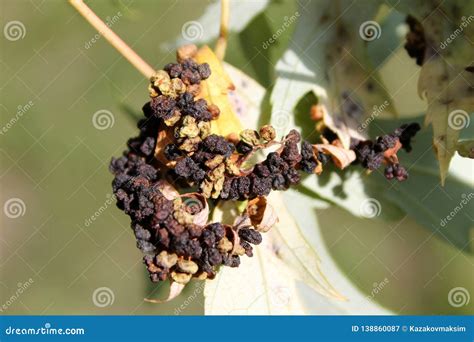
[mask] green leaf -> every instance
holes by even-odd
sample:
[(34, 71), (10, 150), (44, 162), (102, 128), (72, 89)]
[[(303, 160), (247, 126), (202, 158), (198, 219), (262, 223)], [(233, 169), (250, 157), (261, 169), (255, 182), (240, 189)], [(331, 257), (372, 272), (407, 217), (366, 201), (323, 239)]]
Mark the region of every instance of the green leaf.
[(311, 1), (300, 13), (298, 24), (288, 48), (277, 64), (277, 79), (270, 98), (272, 106), (272, 123), (282, 135), (290, 127), (294, 126), (294, 119), (291, 114), (301, 98), (310, 91), (314, 93), (325, 111), (325, 123), (337, 132), (342, 144), (348, 149), (351, 137), (363, 137), (365, 127), (364, 122), (375, 107), (381, 108), (381, 112), (396, 114), (390, 96), (386, 91), (368, 56), (367, 47), (371, 39), (364, 32), (366, 27), (371, 25), (378, 35), (381, 28), (372, 22), (378, 9), (378, 3), (339, 1), (339, 6), (327, 1)]
[[(366, 211), (374, 204), (380, 203), (384, 210), (379, 212), (377, 216), (392, 220), (400, 219), (403, 213), (398, 207), (385, 199), (381, 194), (377, 193), (376, 187), (367, 184), (364, 180), (372, 176), (365, 174), (365, 171), (359, 168), (347, 168), (342, 171), (330, 165), (326, 165), (322, 174), (318, 176), (312, 175), (304, 176), (301, 184), (294, 189), (302, 196), (309, 196), (314, 199), (323, 200), (339, 206), (347, 210), (357, 217), (372, 215)], [(315, 97), (313, 93), (308, 93), (298, 103), (294, 111), (294, 120), (296, 125), (300, 130), (305, 139), (315, 144), (317, 136), (314, 129), (315, 123), (310, 118), (309, 112), (311, 106), (314, 102)]]
[[(294, 194), (290, 192), (285, 192), (282, 196), (289, 214), (294, 218), (299, 233), (311, 247), (317, 251), (321, 259), (320, 268), (330, 282), (336, 284), (337, 290), (349, 300), (345, 301), (337, 301), (320, 295), (308, 287), (305, 283), (301, 282), (297, 283), (297, 292), (301, 300), (303, 307), (308, 314), (373, 314), (386, 315), (391, 313), (368, 298), (368, 296), (361, 292), (347, 276), (334, 259), (332, 255), (332, 246), (329, 247), (322, 234), (321, 219), (314, 214), (317, 212), (327, 216), (330, 210), (321, 210), (312, 198), (295, 198)], [(340, 217), (333, 215), (326, 229), (331, 229), (340, 224)], [(365, 220), (354, 217), (354, 223), (359, 224)]]
[(400, 219), (403, 215), (403, 211), (396, 205), (389, 201), (386, 197), (380, 190), (379, 184), (372, 182), (371, 179), (374, 175), (368, 175), (361, 171), (354, 168), (341, 171), (334, 168), (326, 168), (321, 175), (316, 177), (313, 175), (307, 176), (303, 181), (301, 187), (308, 193), (312, 188), (313, 192), (312, 197), (315, 195), (340, 207), (345, 209), (357, 217), (373, 218), (378, 217), (390, 220), (395, 220)]
[[(323, 263), (318, 256), (316, 250), (325, 245), (323, 241), (309, 241), (287, 208), (285, 199), (291, 198), (291, 202), (301, 204), (309, 208), (327, 208), (328, 203), (310, 198), (302, 189), (290, 190), (285, 195), (275, 191), (269, 197), (269, 203), (278, 214), (279, 222), (268, 232), (263, 235), (263, 243), (254, 248), (254, 257), (248, 258), (244, 256), (238, 269), (222, 267), (214, 280), (206, 280), (205, 291), (205, 306), (206, 314), (280, 314), (335, 313), (342, 314), (359, 312), (355, 307), (363, 307), (363, 311), (369, 313), (388, 313), (367, 300), (345, 277), (331, 262), (322, 270)], [(235, 111), (247, 128), (256, 128), (258, 124), (258, 111), (265, 92), (260, 85), (238, 70), (229, 65), (224, 65), (236, 86), (236, 93), (231, 95), (236, 107)], [(225, 223), (232, 223), (234, 218), (238, 213), (236, 202), (224, 202), (214, 209), (213, 221), (218, 220)], [(332, 288), (331, 281), (323, 273), (327, 271), (345, 286), (342, 292)], [(342, 296), (348, 296), (349, 301), (341, 301)], [(312, 225), (314, 220), (306, 222)]]
[(263, 87), (269, 87), (273, 84), (275, 76), (275, 65), (285, 50), (294, 29), (296, 25), (300, 14), (297, 10), (297, 6), (295, 2), (291, 1), (271, 1), (264, 11), (255, 16), (243, 30), (237, 34), (229, 36), (229, 40), (228, 53), (225, 60), (237, 67), (260, 83)]
[[(218, 37), (219, 31), (219, 25), (221, 9), (221, 5), (220, 1), (214, 1), (206, 7), (203, 14), (198, 18), (183, 24), (182, 31), (174, 40), (163, 43), (161, 47), (169, 50), (185, 44), (194, 43), (194, 44), (207, 43)], [(241, 32), (253, 18), (264, 10), (269, 5), (269, 0), (263, 0), (261, 1), (230, 1), (229, 6), (230, 14), (228, 30), (231, 32)], [(182, 34), (187, 32), (187, 34)]]
[[(472, 252), (473, 248), (469, 244), (472, 227), (472, 219), (470, 213), (474, 211), (473, 190), (472, 174), (474, 173), (474, 166), (472, 162), (464, 163), (452, 171), (445, 188), (441, 186), (437, 170), (438, 166), (435, 156), (431, 152), (431, 132), (427, 129), (423, 129), (415, 138), (413, 150), (409, 153), (399, 153), (400, 161), (407, 169), (410, 175), (407, 181), (401, 182), (388, 181), (379, 170), (369, 175), (365, 174), (354, 167), (343, 171), (327, 169), (318, 177), (306, 176), (299, 188), (301, 195), (328, 201), (348, 211), (357, 217), (380, 218), (392, 221), (401, 219), (405, 213), (416, 220), (421, 225), (441, 238), (461, 250)], [(423, 120), (420, 116), (414, 120), (375, 120), (370, 131), (372, 137), (390, 132), (404, 123)]]

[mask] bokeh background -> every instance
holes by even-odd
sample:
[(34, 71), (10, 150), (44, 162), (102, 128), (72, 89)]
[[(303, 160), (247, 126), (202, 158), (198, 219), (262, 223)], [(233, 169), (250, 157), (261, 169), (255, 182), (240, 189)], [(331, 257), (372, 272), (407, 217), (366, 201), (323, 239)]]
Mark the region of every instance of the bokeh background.
[[(108, 171), (109, 158), (120, 155), (127, 139), (136, 133), (135, 123), (147, 98), (147, 81), (102, 38), (92, 42), (96, 32), (66, 1), (2, 0), (0, 27), (12, 21), (20, 21), (24, 26), (24, 38), (12, 41), (1, 35), (1, 92), (0, 105), (2, 133), (0, 137), (0, 203), (3, 207), (10, 199), (20, 199), (24, 204), (18, 218), (1, 212), (0, 251), (0, 307), (5, 314), (203, 314), (202, 283), (194, 282), (173, 302), (157, 305), (144, 302), (142, 298), (161, 298), (167, 295), (166, 285), (155, 285), (149, 281), (126, 216), (116, 208), (110, 197), (112, 176)], [(450, 289), (461, 286), (474, 295), (474, 260), (469, 251), (472, 244), (472, 210), (467, 207), (461, 215), (471, 223), (470, 231), (463, 250), (421, 225), (416, 217), (403, 215), (395, 218), (361, 219), (338, 207), (333, 206), (313, 212), (329, 252), (339, 267), (363, 293), (395, 313), (404, 314), (472, 314), (474, 299), (461, 307), (454, 307), (447, 302)], [(173, 41), (180, 36), (183, 24), (200, 16), (210, 2), (185, 0), (171, 1), (89, 1), (94, 11), (103, 19), (113, 20), (113, 29), (141, 56), (157, 69), (174, 59)], [(270, 9), (251, 22), (242, 33), (231, 35), (226, 60), (270, 88), (273, 81), (272, 66), (285, 46), (288, 37), (283, 35), (271, 49), (262, 49), (261, 43), (295, 10), (296, 2), (274, 1)], [(386, 78), (405, 87), (396, 97), (404, 107), (421, 112), (423, 106), (419, 101), (407, 102), (406, 93), (416, 91), (416, 82), (409, 58), (401, 53), (387, 62)], [(457, 176), (464, 179), (465, 189), (448, 181), (446, 188), (433, 187), (440, 199), (427, 215), (448, 214), (461, 193), (472, 193), (473, 164), (456, 159)], [(113, 303), (104, 307), (93, 304), (93, 292), (105, 286), (112, 291)], [(112, 113), (113, 124), (102, 130), (94, 127), (92, 118), (99, 110)], [(426, 165), (436, 164), (432, 151), (424, 155)], [(429, 149), (430, 129), (425, 129), (426, 141), (419, 143)], [(373, 297), (374, 285), (386, 284)], [(258, 19), (266, 22), (265, 30), (260, 29)], [(312, 101), (307, 100), (300, 105), (306, 109)], [(86, 221), (100, 210), (94, 222)]]

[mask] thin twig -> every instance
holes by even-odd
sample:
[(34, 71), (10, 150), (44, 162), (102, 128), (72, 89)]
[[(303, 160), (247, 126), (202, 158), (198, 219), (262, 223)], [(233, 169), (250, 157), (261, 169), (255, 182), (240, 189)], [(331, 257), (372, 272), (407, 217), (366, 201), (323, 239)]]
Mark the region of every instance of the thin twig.
[(220, 29), (219, 36), (216, 43), (215, 49), (215, 53), (218, 58), (222, 61), (225, 55), (227, 46), (228, 28), (230, 12), (229, 5), (229, 0), (221, 0), (221, 8), (220, 25)]
[(104, 38), (113, 46), (139, 71), (146, 77), (149, 78), (154, 74), (155, 70), (148, 64), (133, 50), (116, 34), (81, 0), (68, 0), (71, 4)]

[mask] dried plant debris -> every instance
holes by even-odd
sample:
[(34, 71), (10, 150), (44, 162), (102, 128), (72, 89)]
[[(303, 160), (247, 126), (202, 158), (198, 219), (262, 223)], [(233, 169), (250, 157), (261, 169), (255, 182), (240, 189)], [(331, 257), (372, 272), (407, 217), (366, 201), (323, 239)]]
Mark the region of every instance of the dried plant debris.
[[(301, 171), (320, 174), (327, 163), (331, 162), (341, 169), (356, 163), (370, 170), (386, 165), (385, 175), (389, 179), (405, 180), (407, 176), (406, 170), (400, 165), (396, 154), (400, 148), (411, 150), (410, 140), (420, 128), (417, 124), (404, 125), (391, 134), (365, 141), (352, 141), (351, 149), (344, 149), (335, 134), (323, 127), (319, 144), (312, 144), (303, 140), (297, 130), (291, 130), (282, 140), (277, 140), (274, 128), (266, 124), (258, 131), (248, 129), (223, 136), (211, 130), (211, 122), (220, 120), (220, 108), (201, 97), (201, 82), (210, 78), (212, 70), (207, 63), (198, 63), (194, 58), (198, 52), (196, 46), (185, 46), (178, 51), (178, 61), (167, 65), (150, 78), (149, 93), (151, 100), (142, 107), (145, 117), (138, 122), (139, 135), (127, 141), (128, 148), (121, 157), (111, 159), (110, 170), (115, 176), (112, 184), (118, 207), (130, 216), (138, 247), (144, 254), (144, 262), (153, 282), (168, 280), (180, 284), (187, 284), (192, 278), (212, 279), (221, 265), (236, 267), (240, 265), (240, 256), (253, 256), (253, 248), (262, 241), (262, 233), (268, 231), (277, 220), (276, 215), (264, 198), (273, 190), (285, 190), (299, 182)], [(248, 201), (246, 208), (232, 225), (208, 221), (210, 200), (215, 205), (218, 200)], [(254, 154), (270, 147), (274, 148), (263, 161), (251, 165), (250, 160)]]
[(426, 45), (426, 41), (423, 26), (415, 17), (408, 15), (406, 19), (406, 22), (409, 28), (409, 31), (406, 36), (406, 42), (404, 46), (407, 52), (410, 57), (416, 60), (417, 65), (422, 66), (425, 56)]

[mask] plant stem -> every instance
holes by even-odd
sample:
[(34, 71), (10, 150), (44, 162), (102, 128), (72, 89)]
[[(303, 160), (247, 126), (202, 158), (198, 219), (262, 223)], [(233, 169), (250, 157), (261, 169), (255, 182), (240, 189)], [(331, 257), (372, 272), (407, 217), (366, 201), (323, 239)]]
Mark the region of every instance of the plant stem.
[(133, 50), (116, 34), (81, 0), (69, 0), (70, 4), (114, 47), (139, 71), (146, 77), (149, 78), (154, 74), (155, 70), (148, 64)]
[(220, 25), (220, 29), (219, 36), (216, 43), (215, 49), (215, 53), (218, 58), (222, 61), (224, 58), (227, 46), (228, 28), (230, 12), (229, 7), (229, 0), (221, 0), (221, 8)]

